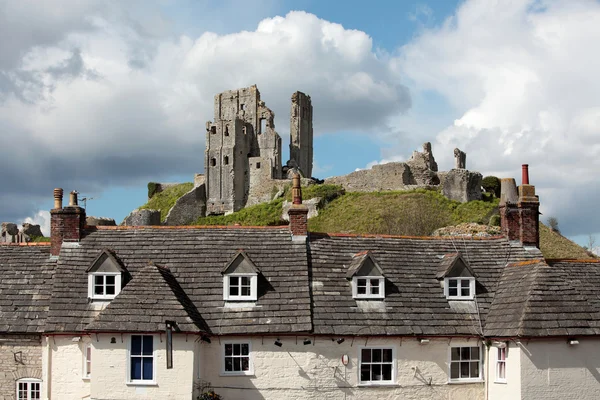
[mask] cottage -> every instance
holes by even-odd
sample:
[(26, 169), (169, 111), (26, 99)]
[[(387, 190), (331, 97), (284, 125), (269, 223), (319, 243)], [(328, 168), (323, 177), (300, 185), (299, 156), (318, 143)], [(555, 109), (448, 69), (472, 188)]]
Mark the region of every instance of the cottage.
[[(52, 212), (52, 242), (50, 246), (0, 246), (0, 378), (4, 399), (193, 399), (209, 387), (227, 399), (356, 399), (391, 398), (438, 399), (593, 399), (600, 397), (598, 344), (600, 263), (544, 259), (537, 248), (539, 203), (533, 186), (524, 183), (518, 192), (506, 182), (501, 210), (505, 236), (481, 239), (404, 237), (310, 233), (306, 230), (306, 209), (301, 202), (299, 179), (295, 179), (289, 227), (84, 227), (85, 213), (73, 192), (68, 206), (62, 207), (62, 190), (55, 191), (55, 206)], [(29, 353), (25, 367), (18, 361), (17, 352)]]

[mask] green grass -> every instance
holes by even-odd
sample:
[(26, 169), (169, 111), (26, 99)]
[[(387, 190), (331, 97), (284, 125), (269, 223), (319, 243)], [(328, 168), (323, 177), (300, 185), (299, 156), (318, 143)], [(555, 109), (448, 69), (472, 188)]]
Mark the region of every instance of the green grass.
[(245, 226), (269, 226), (287, 224), (287, 222), (281, 220), (283, 199), (280, 198), (270, 202), (248, 207), (234, 213), (227, 215), (209, 216), (200, 218), (193, 223), (195, 225), (230, 225), (239, 224)]
[(139, 208), (142, 209), (150, 209), (159, 210), (161, 213), (161, 221), (164, 221), (168, 213), (178, 199), (193, 188), (193, 183), (183, 183), (168, 188), (161, 192), (156, 194), (144, 205)]
[(581, 259), (589, 259), (593, 258), (587, 251), (575, 243), (556, 232), (552, 231), (549, 227), (541, 223), (540, 224), (540, 249), (545, 258), (549, 258), (554, 259), (558, 258)]
[(39, 236), (35, 237), (36, 236), (32, 237), (31, 238), (31, 242), (36, 243), (43, 242), (45, 242), (43, 243), (52, 241), (50, 237)]

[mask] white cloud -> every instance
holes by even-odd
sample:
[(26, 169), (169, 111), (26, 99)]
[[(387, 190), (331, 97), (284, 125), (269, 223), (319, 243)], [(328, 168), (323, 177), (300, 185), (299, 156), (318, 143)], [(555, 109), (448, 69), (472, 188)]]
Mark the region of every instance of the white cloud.
[(597, 72), (600, 68), (600, 55), (594, 50), (600, 40), (600, 3), (593, 1), (505, 1), (467, 1), (440, 27), (423, 31), (420, 36), (401, 49), (402, 59), (399, 65), (420, 91), (433, 90), (443, 95), (457, 111), (458, 119), (439, 134), (433, 149), (442, 162), (450, 160), (452, 147), (459, 147), (468, 153), (468, 167), (501, 176), (517, 176), (520, 163), (529, 163), (532, 181), (541, 195), (542, 212), (559, 218), (564, 233), (571, 234), (594, 232), (600, 223), (600, 218), (595, 211), (595, 202), (587, 199), (597, 199), (600, 194), (596, 175), (600, 165), (600, 112), (598, 98), (600, 87)]
[[(290, 96), (296, 89), (310, 94), (313, 100), (316, 134), (337, 131), (375, 132), (386, 127), (388, 118), (410, 107), (410, 97), (391, 56), (373, 47), (371, 38), (364, 32), (348, 29), (304, 12), (292, 12), (283, 17), (266, 18), (254, 30), (227, 34), (206, 32), (195, 38), (150, 32), (116, 2), (105, 8), (92, 4), (65, 12), (51, 10), (48, 23), (32, 38), (25, 34), (30, 18), (23, 7), (12, 7), (12, 2), (5, 5), (5, 18), (12, 23), (0, 29), (14, 31), (15, 44), (0, 55), (0, 129), (5, 137), (0, 167), (1, 203), (10, 205), (0, 211), (5, 219), (16, 219), (32, 213), (36, 202), (48, 198), (52, 188), (58, 186), (94, 194), (111, 184), (140, 184), (169, 175), (194, 173), (202, 170), (205, 122), (213, 117), (213, 95), (224, 90), (257, 84), (267, 105), (275, 111), (277, 131), (285, 138), (289, 131)], [(10, 35), (0, 35), (0, 48), (8, 44)], [(29, 203), (18, 202), (18, 198), (27, 198)], [(168, 30), (158, 23), (160, 33)], [(27, 160), (27, 168), (22, 167), (23, 160)]]
[(21, 224), (25, 223), (29, 223), (35, 225), (40, 225), (40, 228), (45, 237), (50, 237), (50, 223), (51, 219), (49, 211), (40, 210), (32, 217), (26, 217), (21, 223)]

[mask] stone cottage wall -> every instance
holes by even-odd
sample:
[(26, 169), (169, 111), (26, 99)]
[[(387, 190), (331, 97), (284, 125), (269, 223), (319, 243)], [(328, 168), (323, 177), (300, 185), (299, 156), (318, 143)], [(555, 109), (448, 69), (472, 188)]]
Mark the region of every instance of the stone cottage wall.
[(16, 396), (16, 380), (23, 378), (31, 378), (42, 379), (42, 360), (41, 339), (41, 335), (12, 335), (2, 334), (0, 337), (0, 400), (14, 400)]

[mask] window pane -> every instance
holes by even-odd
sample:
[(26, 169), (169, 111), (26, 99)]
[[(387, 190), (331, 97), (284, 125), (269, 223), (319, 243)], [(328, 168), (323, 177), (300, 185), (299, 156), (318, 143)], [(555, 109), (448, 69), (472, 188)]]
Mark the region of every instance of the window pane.
[(115, 276), (113, 275), (107, 275), (105, 278), (107, 286), (108, 285), (115, 285)]
[(237, 277), (231, 277), (229, 278), (230, 286), (237, 286), (239, 283), (239, 278)]
[(371, 286), (371, 294), (375, 295), (379, 294), (379, 286)]
[(382, 360), (382, 350), (380, 349), (372, 349), (372, 361), (375, 362), (381, 362)]
[(457, 288), (458, 286), (458, 280), (454, 279), (450, 279), (448, 280), (449, 288)]
[(479, 362), (471, 362), (470, 365), (470, 370), (471, 370), (470, 374), (471, 378), (478, 378), (479, 376)]
[(368, 365), (362, 365), (361, 367), (361, 371), (360, 378), (361, 382), (365, 382), (370, 381), (370, 374), (371, 376), (370, 366)]
[(505, 360), (505, 349), (503, 348), (499, 348), (498, 351), (498, 360)]
[(245, 344), (242, 344), (242, 349), (241, 354), (244, 355), (249, 355), (249, 345), (247, 343), (243, 343)]
[(231, 356), (233, 353), (233, 345), (231, 344), (225, 344), (225, 355), (227, 356)]
[(501, 379), (505, 379), (505, 364), (504, 362), (500, 362), (498, 365), (498, 378)]
[(460, 377), (459, 374), (459, 363), (455, 362), (453, 363), (451, 363), (451, 379), (457, 379)]
[(40, 383), (31, 383), (31, 398), (32, 400), (37, 399), (35, 400), (40, 399)]
[(102, 275), (97, 275), (93, 277), (95, 278), (94, 279), (95, 285), (103, 285), (104, 281), (104, 276)]
[(104, 288), (102, 284), (98, 285), (95, 285), (94, 288), (94, 294), (99, 295), (103, 295), (104, 293)]
[(461, 355), (461, 360), (470, 360), (470, 348), (468, 347), (462, 347), (461, 349), (460, 347)]
[(142, 366), (141, 357), (131, 357), (131, 374), (130, 379), (133, 380), (140, 380), (142, 375), (141, 370)]
[(392, 362), (392, 349), (383, 349), (383, 361), (386, 362)]
[(379, 287), (379, 283), (380, 283), (379, 279), (371, 279), (370, 281), (370, 285), (373, 287)]
[(248, 357), (244, 357), (243, 359), (242, 357), (242, 370), (244, 371), (248, 371), (249, 369), (249, 359)]
[(153, 349), (153, 337), (151, 336), (143, 336), (143, 355), (152, 355)]
[(383, 380), (390, 381), (392, 380), (392, 365), (390, 364), (383, 364), (382, 367), (382, 372)]
[(233, 296), (238, 296), (239, 294), (239, 288), (236, 286), (230, 286), (230, 295)]
[(479, 347), (471, 347), (471, 360), (479, 360), (479, 351), (480, 351)]
[(369, 349), (362, 349), (361, 354), (361, 358), (362, 362), (371, 362), (371, 350)]
[(143, 360), (143, 379), (146, 380), (152, 380), (153, 376), (153, 358), (151, 357), (144, 357)]
[(458, 290), (455, 288), (449, 288), (449, 296), (454, 297), (458, 296)]
[(108, 295), (115, 295), (115, 286), (113, 285), (107, 285), (106, 288), (105, 294)]
[(357, 286), (357, 294), (366, 294), (366, 287), (364, 286)]
[(245, 286), (249, 286), (250, 284), (250, 277), (241, 277), (241, 284)]
[(461, 280), (461, 288), (469, 288), (470, 286), (470, 281), (465, 279), (463, 280)]
[(457, 347), (453, 347), (451, 350), (451, 360), (460, 360), (460, 348)]
[(233, 355), (240, 355), (241, 353), (241, 345), (239, 344), (234, 344), (233, 347)]
[(236, 371), (241, 371), (241, 359), (239, 358), (234, 358), (233, 361), (233, 370)]
[(243, 286), (241, 295), (244, 296), (250, 296), (251, 294), (250, 287), (248, 286)]
[(466, 297), (470, 297), (470, 288), (466, 287), (468, 288), (461, 288), (461, 296)]
[(460, 377), (463, 378), (469, 378), (470, 376), (470, 372), (469, 363), (467, 362), (461, 362), (460, 365)]
[(232, 370), (233, 372), (233, 362), (231, 357), (226, 357), (225, 360), (225, 371), (231, 372)]
[(377, 381), (383, 380), (382, 379), (382, 377), (381, 364), (373, 364), (371, 365), (372, 373), (372, 380)]
[(141, 347), (142, 337), (139, 335), (133, 335), (131, 338), (131, 354), (134, 355), (140, 355), (141, 353)]
[(361, 287), (362, 286), (366, 287), (367, 283), (367, 280), (365, 279), (357, 279), (357, 286)]

